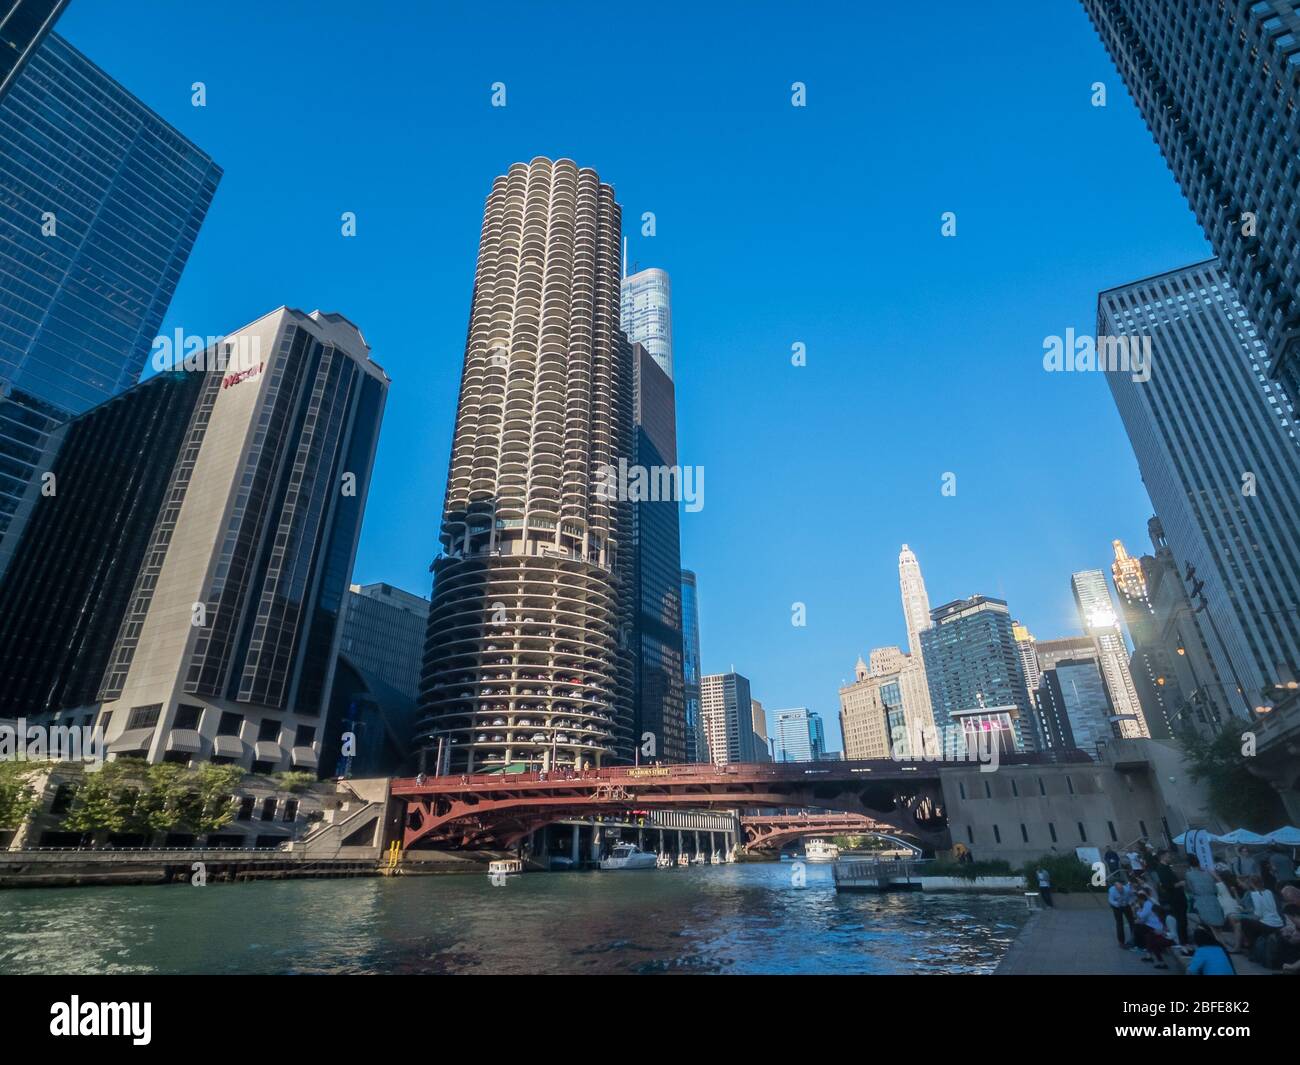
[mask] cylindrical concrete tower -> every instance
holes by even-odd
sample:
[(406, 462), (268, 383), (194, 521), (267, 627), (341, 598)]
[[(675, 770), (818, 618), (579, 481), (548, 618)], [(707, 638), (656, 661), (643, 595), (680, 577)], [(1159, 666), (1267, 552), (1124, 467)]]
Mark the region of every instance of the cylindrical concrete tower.
[(474, 772), (516, 767), (581, 768), (631, 756), (630, 606), (618, 550), (630, 545), (630, 509), (604, 489), (604, 471), (631, 459), (632, 373), (629, 347), (619, 333), (621, 212), (610, 186), (568, 160), (534, 159), (497, 178), (486, 204), (448, 479), (422, 679), (417, 745), (426, 751), (426, 772)]

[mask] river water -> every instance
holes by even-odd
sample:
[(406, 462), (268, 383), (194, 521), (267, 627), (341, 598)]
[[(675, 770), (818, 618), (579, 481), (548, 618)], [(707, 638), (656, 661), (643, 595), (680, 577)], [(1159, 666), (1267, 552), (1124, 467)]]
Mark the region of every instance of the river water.
[(485, 875), (254, 882), (231, 884), (0, 890), (0, 973), (536, 973), (561, 974), (680, 973), (857, 974), (862, 973), (984, 973), (993, 970), (1028, 915), (1021, 896), (889, 894), (836, 894), (828, 865), (805, 865), (806, 885), (794, 887), (791, 862), (634, 871), (524, 874), (495, 887)]

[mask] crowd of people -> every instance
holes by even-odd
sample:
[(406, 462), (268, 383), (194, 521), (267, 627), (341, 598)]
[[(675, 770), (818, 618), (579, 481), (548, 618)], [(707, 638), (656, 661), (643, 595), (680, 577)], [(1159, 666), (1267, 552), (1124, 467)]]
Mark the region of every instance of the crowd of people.
[(1187, 854), (1180, 872), (1175, 868), (1171, 851), (1155, 851), (1144, 840), (1122, 855), (1111, 848), (1105, 852), (1109, 899), (1119, 946), (1138, 952), (1157, 969), (1167, 969), (1170, 951), (1179, 951), (1188, 959), (1187, 972), (1192, 975), (1228, 975), (1236, 973), (1232, 955), (1247, 957), (1269, 969), (1290, 973), (1300, 972), (1300, 887), (1294, 862), (1285, 848), (1275, 845), (1263, 850), (1243, 846), (1204, 869), (1197, 855)]

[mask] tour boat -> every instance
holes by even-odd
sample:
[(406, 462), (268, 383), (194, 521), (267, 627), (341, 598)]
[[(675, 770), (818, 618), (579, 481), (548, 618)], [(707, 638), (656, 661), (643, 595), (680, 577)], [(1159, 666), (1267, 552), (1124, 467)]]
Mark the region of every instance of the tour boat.
[(607, 870), (640, 869), (657, 867), (657, 856), (652, 852), (643, 851), (635, 843), (620, 843), (614, 846), (609, 856), (600, 862), (600, 869)]
[(511, 875), (516, 875), (523, 872), (523, 862), (518, 859), (508, 859), (504, 860), (494, 860), (489, 863), (488, 875), (494, 878)]
[(825, 840), (818, 838), (807, 840), (805, 847), (805, 860), (809, 862), (833, 862), (838, 858), (839, 848), (833, 844), (829, 844)]

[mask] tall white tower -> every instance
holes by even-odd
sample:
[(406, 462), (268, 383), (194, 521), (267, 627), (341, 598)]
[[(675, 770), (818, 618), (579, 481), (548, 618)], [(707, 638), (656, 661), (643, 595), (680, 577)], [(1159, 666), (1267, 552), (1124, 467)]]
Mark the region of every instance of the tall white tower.
[(899, 581), (908, 641), (908, 661), (901, 673), (904, 709), (908, 729), (914, 738), (919, 734), (934, 735), (935, 725), (919, 634), (932, 626), (928, 596), (917, 558), (907, 544), (903, 544), (899, 556)]
[(907, 544), (903, 544), (899, 557), (899, 580), (908, 639), (908, 650), (913, 656), (920, 657), (919, 633), (931, 627), (929, 600), (917, 558)]

